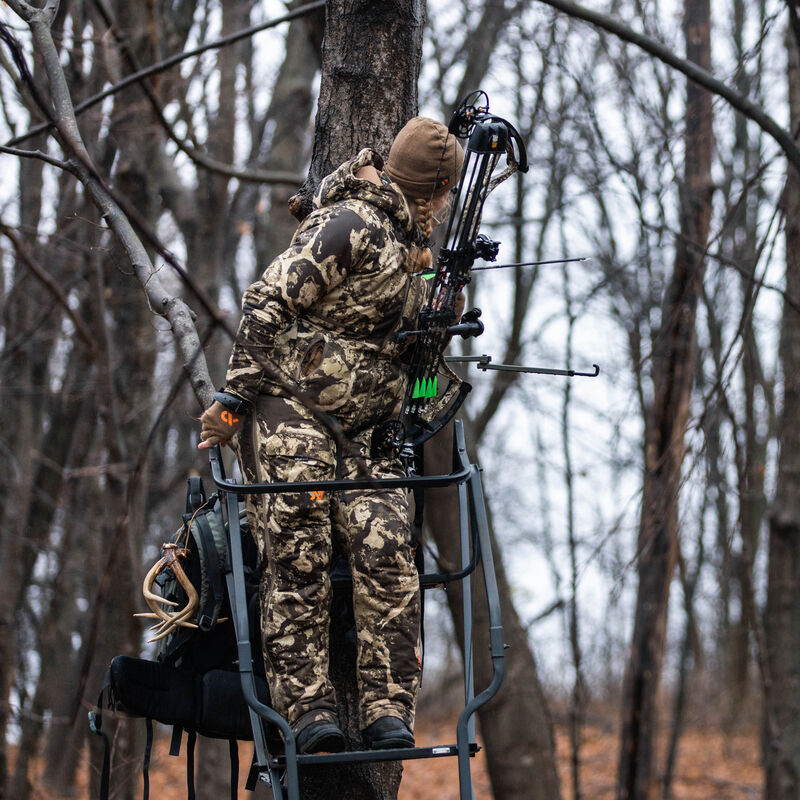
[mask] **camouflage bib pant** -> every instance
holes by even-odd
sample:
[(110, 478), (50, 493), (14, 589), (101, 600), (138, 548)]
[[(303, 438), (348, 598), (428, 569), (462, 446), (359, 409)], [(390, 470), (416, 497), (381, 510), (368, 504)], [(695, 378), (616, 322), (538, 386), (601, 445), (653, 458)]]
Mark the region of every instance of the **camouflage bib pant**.
[[(353, 598), (357, 635), (357, 674), (360, 700), (359, 723), (362, 730), (382, 716), (397, 716), (413, 729), (414, 706), (419, 677), (419, 582), (411, 550), (407, 499), (404, 489), (316, 493), (288, 493), (248, 496), (248, 511), (266, 569), (262, 586), (262, 617), (264, 652), (274, 708), (298, 730), (327, 711), (336, 712), (335, 692), (328, 677), (329, 610), (331, 595), (329, 572), (334, 538), (348, 560), (353, 582)], [(392, 459), (371, 460), (369, 456), (370, 430), (353, 438), (347, 453), (343, 453), (327, 429), (299, 401), (262, 395), (250, 424), (250, 442), (240, 441), (248, 481), (305, 481), (363, 477), (366, 469), (371, 477), (404, 477), (400, 463)]]

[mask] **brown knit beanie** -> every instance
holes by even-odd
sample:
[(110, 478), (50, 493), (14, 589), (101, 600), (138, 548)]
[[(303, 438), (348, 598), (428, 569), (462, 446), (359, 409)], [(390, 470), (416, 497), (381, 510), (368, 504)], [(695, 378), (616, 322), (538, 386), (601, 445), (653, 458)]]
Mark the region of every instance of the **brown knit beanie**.
[(435, 197), (450, 189), (458, 180), (463, 163), (464, 155), (462, 146), (443, 124), (424, 117), (415, 117), (408, 121), (395, 138), (391, 147), (385, 170), (393, 182), (397, 183), (405, 193), (413, 197)]

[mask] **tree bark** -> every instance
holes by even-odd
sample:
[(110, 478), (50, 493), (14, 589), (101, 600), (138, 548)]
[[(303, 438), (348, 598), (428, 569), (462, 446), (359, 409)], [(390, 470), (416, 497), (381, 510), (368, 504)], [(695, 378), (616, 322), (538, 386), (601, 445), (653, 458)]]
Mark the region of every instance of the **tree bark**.
[[(767, 672), (764, 676), (764, 740), (765, 796), (772, 800), (788, 800), (800, 794), (800, 429), (796, 422), (800, 413), (800, 314), (797, 309), (800, 298), (800, 173), (789, 164), (783, 199), (785, 225), (786, 269), (786, 297), (784, 301), (779, 354), (783, 379), (783, 408), (778, 430), (780, 446), (776, 490), (769, 516), (769, 554), (767, 600), (765, 613), (766, 653)], [(800, 124), (800, 52), (798, 44), (792, 37), (787, 36), (790, 115), (792, 130), (797, 131)]]
[[(17, 636), (16, 601), (22, 577), (21, 559), (24, 551), (23, 525), (26, 519), (35, 468), (30, 443), (34, 441), (33, 408), (29, 398), (33, 395), (32, 355), (36, 345), (32, 336), (20, 345), (16, 357), (5, 360), (2, 371), (3, 385), (18, 387), (18, 391), (3, 400), (5, 411), (15, 422), (4, 437), (4, 446), (13, 456), (8, 469), (4, 469), (0, 494), (3, 501), (0, 513), (0, 568), (5, 591), (0, 594), (0, 800), (6, 800), (5, 788), (7, 773), (6, 729), (10, 720), (9, 694), (14, 680)], [(32, 277), (21, 274), (22, 266), (18, 264), (13, 287), (2, 315), (6, 330), (20, 332), (29, 330), (36, 301), (31, 295)], [(21, 184), (23, 225), (28, 217), (24, 212), (32, 199), (28, 194), (37, 195), (41, 185), (41, 169), (27, 170), (31, 180), (28, 186)], [(38, 203), (35, 214), (38, 220)]]
[(386, 157), (394, 136), (407, 120), (416, 114), (418, 105), (417, 82), (420, 67), (425, 0), (400, 0), (390, 3), (376, 3), (369, 0), (331, 0), (326, 8), (326, 26), (322, 49), (322, 74), (311, 165), (306, 182), (292, 203), (292, 213), (301, 220), (310, 212), (313, 192), (327, 173), (365, 147), (372, 147)]
[[(386, 156), (393, 137), (406, 121), (417, 113), (417, 81), (421, 60), (422, 32), (425, 10), (423, 0), (404, 0), (392, 3), (374, 3), (367, 0), (331, 0), (326, 9), (326, 24), (322, 50), (322, 75), (311, 168), (292, 212), (301, 217), (309, 213), (312, 194), (323, 177), (364, 147), (371, 147)], [(391, 800), (396, 797), (402, 771), (401, 764), (390, 762), (363, 767), (342, 765), (301, 771), (301, 796), (306, 800)], [(362, 747), (356, 712), (355, 649), (346, 637), (340, 614), (334, 614), (331, 641), (331, 676), (336, 688), (339, 716), (352, 747)]]
[[(744, 188), (734, 207), (729, 246), (734, 260), (741, 268), (742, 317), (741, 322), (743, 387), (744, 391), (743, 442), (737, 448), (738, 487), (741, 523), (741, 549), (734, 562), (734, 582), (739, 598), (737, 618), (731, 623), (726, 664), (729, 674), (728, 685), (731, 697), (731, 717), (746, 706), (752, 687), (750, 679), (751, 645), (757, 605), (753, 596), (754, 566), (766, 509), (765, 480), (768, 442), (774, 438), (774, 413), (771, 387), (765, 377), (758, 345), (754, 311), (759, 289), (756, 279), (756, 268), (759, 258), (758, 248), (759, 198), (763, 191), (760, 186), (749, 187), (747, 180), (759, 158), (759, 142), (750, 140), (746, 120), (738, 115), (734, 123), (735, 133), (732, 170), (741, 162), (741, 174), (731, 176), (731, 182), (738, 180)], [(759, 72), (760, 62), (748, 68), (748, 55), (743, 32), (749, 23), (765, 24), (766, 9), (760, 4), (756, 19), (748, 19), (748, 4), (743, 0), (735, 0), (733, 7), (733, 36), (739, 67), (736, 72), (736, 88), (747, 96), (757, 92), (762, 82)], [(763, 394), (767, 412), (759, 412), (759, 394)], [(769, 424), (764, 426), (764, 417)]]
[[(687, 84), (684, 179), (680, 199), (681, 232), (676, 244), (675, 263), (662, 310), (662, 326), (655, 340), (653, 359), (654, 398), (645, 419), (644, 478), (638, 542), (638, 585), (633, 636), (623, 684), (622, 727), (617, 794), (618, 800), (652, 800), (657, 797), (655, 740), (657, 715), (656, 703), (665, 644), (669, 595), (677, 554), (678, 528), (678, 499), (696, 351), (695, 316), (704, 271), (704, 253), (709, 231), (712, 193), (711, 164), (713, 148), (711, 95), (693, 83)], [(710, 68), (710, 10), (708, 0), (687, 0), (684, 9), (684, 30), (688, 59), (706, 69)]]
[[(7, 758), (6, 732), (10, 717), (9, 694), (14, 678), (17, 638), (16, 601), (23, 574), (21, 559), (26, 550), (24, 533), (36, 467), (31, 446), (38, 438), (35, 407), (43, 402), (35, 392), (35, 365), (49, 349), (37, 335), (32, 335), (31, 327), (41, 298), (32, 278), (18, 259), (14, 269), (13, 287), (0, 313), (0, 319), (12, 338), (5, 341), (0, 369), (0, 384), (18, 389), (2, 397), (4, 410), (15, 423), (4, 433), (2, 441), (5, 451), (13, 455), (9, 469), (4, 469), (0, 478), (0, 578), (5, 589), (0, 595), (0, 800), (6, 800)], [(40, 224), (42, 208), (43, 163), (26, 159), (20, 164), (19, 187), (19, 219), (23, 230), (36, 231)], [(36, 137), (30, 145), (42, 148), (45, 137)], [(33, 73), (38, 77), (42, 65), (36, 62)], [(36, 242), (32, 235), (31, 246)]]

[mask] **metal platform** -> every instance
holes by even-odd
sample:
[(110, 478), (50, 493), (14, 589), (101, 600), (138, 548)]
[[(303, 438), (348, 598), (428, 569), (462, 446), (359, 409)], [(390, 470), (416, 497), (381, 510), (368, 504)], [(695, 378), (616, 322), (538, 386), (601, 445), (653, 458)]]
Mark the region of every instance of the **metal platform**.
[[(297, 762), (299, 766), (308, 765), (329, 765), (335, 763), (356, 763), (437, 758), (458, 755), (458, 744), (411, 748), (353, 751), (341, 753), (302, 755), (297, 755)], [(273, 768), (283, 769), (286, 765), (286, 757), (280, 756), (270, 760), (269, 765)], [(482, 749), (476, 743), (470, 742), (468, 755), (472, 756)]]

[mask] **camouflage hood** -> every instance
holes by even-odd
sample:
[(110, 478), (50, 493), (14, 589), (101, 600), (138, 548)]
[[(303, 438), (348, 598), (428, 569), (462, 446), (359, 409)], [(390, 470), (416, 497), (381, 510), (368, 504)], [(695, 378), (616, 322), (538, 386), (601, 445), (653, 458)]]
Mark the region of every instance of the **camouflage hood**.
[(388, 215), (406, 232), (411, 232), (414, 225), (406, 200), (399, 186), (393, 183), (379, 186), (370, 181), (356, 177), (356, 173), (365, 166), (372, 166), (381, 173), (384, 163), (382, 157), (374, 150), (365, 148), (354, 158), (344, 163), (322, 180), (313, 200), (314, 209), (326, 207), (343, 200), (359, 200), (369, 203)]

